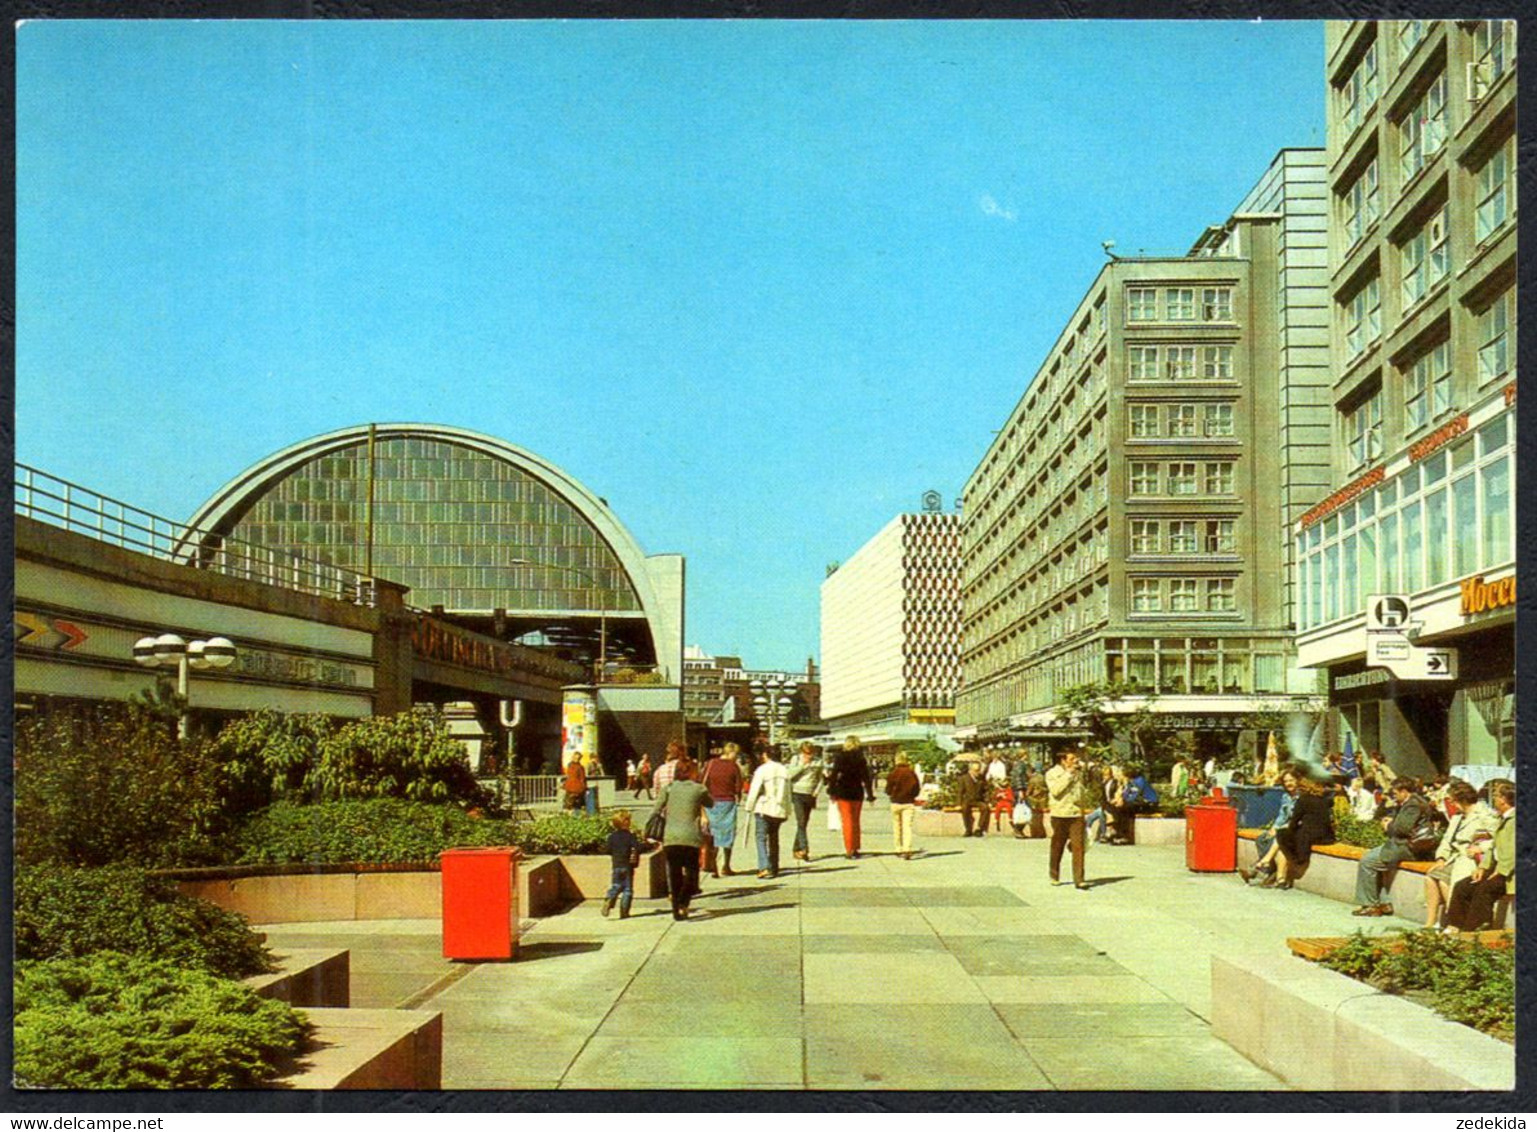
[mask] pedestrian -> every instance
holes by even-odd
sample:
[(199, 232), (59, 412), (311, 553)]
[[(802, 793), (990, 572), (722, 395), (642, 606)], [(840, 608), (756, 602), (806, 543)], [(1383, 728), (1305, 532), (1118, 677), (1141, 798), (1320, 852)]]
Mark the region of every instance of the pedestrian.
[(582, 758), (586, 779), (585, 806), (586, 812), (590, 815), (596, 815), (598, 810), (599, 776), (602, 770), (602, 766), (594, 754), (586, 754)]
[(586, 770), (580, 754), (574, 754), (567, 765), (563, 785), (565, 797), (565, 808), (575, 812), (583, 809), (587, 790)]
[(711, 873), (717, 876), (732, 876), (731, 855), (736, 832), (738, 802), (742, 793), (742, 777), (739, 762), (741, 748), (734, 742), (728, 742), (722, 747), (720, 755), (707, 762), (700, 783), (710, 795), (709, 830), (716, 849), (716, 865)]
[(1287, 890), (1307, 871), (1313, 846), (1332, 842), (1334, 838), (1332, 815), (1331, 787), (1309, 775), (1298, 775), (1298, 790), (1290, 818), (1284, 826), (1276, 831), (1276, 843), (1278, 847), (1276, 889)]
[(675, 763), (675, 776), (660, 791), (652, 814), (664, 814), (666, 823), (663, 841), (673, 918), (677, 921), (688, 920), (690, 901), (699, 892), (700, 856), (706, 840), (701, 820), (707, 813), (710, 800), (708, 792), (695, 780), (696, 766), (685, 754)]
[(1031, 809), (1030, 826), (1030, 837), (1043, 839), (1048, 836), (1046, 822), (1049, 809), (1049, 795), (1044, 772), (1037, 766), (1032, 766), (1026, 787), (1024, 797)]
[(636, 769), (636, 786), (634, 797), (639, 798), (641, 790), (645, 791), (648, 799), (653, 798), (652, 787), (653, 768), (648, 753), (643, 753), (641, 760)]
[(745, 803), (748, 812), (753, 813), (758, 857), (758, 879), (772, 879), (778, 877), (780, 856), (780, 828), (791, 812), (791, 790), (789, 772), (780, 761), (776, 749), (764, 746), (759, 753), (760, 762), (752, 777)]
[(626, 760), (625, 779), (625, 788), (633, 791), (635, 797), (639, 797), (639, 775), (638, 764), (631, 758)]
[(843, 749), (835, 755), (827, 776), (828, 796), (836, 802), (845, 849), (845, 858), (856, 859), (860, 856), (860, 817), (863, 804), (867, 801), (874, 803), (875, 797), (870, 769), (858, 738), (852, 735), (844, 740)]
[(1393, 781), (1390, 790), (1396, 804), (1396, 813), (1381, 820), (1386, 836), (1384, 842), (1364, 855), (1357, 866), (1355, 916), (1383, 916), (1393, 914), (1393, 906), (1381, 899), (1384, 878), (1401, 863), (1415, 858), (1410, 842), (1415, 830), (1434, 811), (1428, 801), (1416, 793), (1417, 781), (1409, 777), (1399, 777)]
[(1475, 870), (1468, 876), (1460, 879), (1453, 885), (1446, 915), (1446, 932), (1481, 930), (1492, 923), (1496, 906), (1501, 898), (1514, 892), (1516, 855), (1515, 842), (1516, 784), (1508, 779), (1492, 779), (1486, 785), (1493, 808), (1498, 816), (1492, 836), (1486, 841), (1474, 841), (1469, 850), (1474, 854)]
[(681, 741), (673, 740), (668, 742), (664, 752), (664, 763), (656, 769), (653, 775), (653, 785), (658, 793), (670, 782), (674, 779), (678, 762), (686, 756), (686, 749)]
[(809, 852), (808, 821), (815, 807), (816, 795), (823, 778), (825, 764), (818, 758), (815, 746), (809, 742), (803, 742), (800, 747), (797, 762), (789, 770), (792, 803), (796, 824), (793, 851), (794, 858), (809, 862), (811, 858)]
[(920, 789), (920, 783), (907, 755), (899, 752), (895, 757), (893, 768), (887, 778), (885, 789), (891, 805), (894, 844), (896, 853), (904, 860), (910, 860), (913, 855), (912, 839), (916, 802)]
[(1091, 766), (1086, 768), (1087, 792), (1095, 806), (1086, 817), (1085, 828), (1086, 845), (1106, 842), (1110, 800), (1114, 795), (1115, 783), (1113, 768), (1107, 764), (1097, 769)]
[(1057, 752), (1055, 764), (1046, 776), (1049, 795), (1052, 832), (1049, 860), (1050, 879), (1054, 886), (1064, 883), (1059, 877), (1064, 846), (1071, 849), (1074, 884), (1078, 890), (1087, 890), (1084, 872), (1085, 841), (1084, 837), (1086, 805), (1085, 782), (1079, 767), (1079, 752), (1073, 748)]
[(1004, 785), (1007, 781), (1008, 774), (1007, 767), (1000, 751), (995, 751), (987, 767), (985, 777), (990, 787), (995, 789)]
[(1116, 831), (1119, 843), (1129, 845), (1135, 843), (1135, 823), (1137, 815), (1155, 809), (1159, 799), (1156, 791), (1148, 781), (1139, 767), (1129, 767), (1119, 779), (1118, 800), (1112, 811), (1112, 823)]
[(979, 760), (967, 763), (967, 769), (958, 782), (958, 803), (960, 807), (964, 826), (964, 837), (983, 837), (988, 824), (989, 802), (989, 789), (982, 772), (983, 768)]
[(613, 829), (606, 842), (611, 860), (611, 884), (600, 911), (604, 917), (610, 916), (617, 899), (621, 919), (629, 918), (633, 897), (633, 881), (635, 869), (639, 866), (643, 842), (631, 829), (631, 814), (621, 809), (612, 818)]

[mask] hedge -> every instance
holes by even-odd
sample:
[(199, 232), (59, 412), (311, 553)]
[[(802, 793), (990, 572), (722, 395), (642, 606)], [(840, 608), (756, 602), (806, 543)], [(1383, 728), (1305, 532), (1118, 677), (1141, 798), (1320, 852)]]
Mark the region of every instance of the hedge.
[(235, 830), (236, 863), (259, 864), (397, 863), (433, 861), (446, 847), (509, 844), (510, 828), (506, 821), (476, 817), (454, 805), (414, 802), (389, 797), (357, 801), (330, 802), (308, 805), (280, 802), (259, 811)]
[(15, 876), (15, 946), (18, 960), (81, 957), (107, 950), (174, 962), (178, 965), (237, 978), (270, 970), (273, 964), (259, 937), (251, 931), (245, 918), (205, 900), (180, 895), (173, 884), (126, 865), (84, 870), (53, 866), (18, 867)]
[(14, 1077), (19, 1087), (91, 1089), (198, 1089), (249, 1088), (270, 1081), (298, 1051), (308, 1029), (304, 1017), (286, 1004), (262, 998), (243, 984), (166, 961), (107, 952), (88, 957), (19, 963), (15, 972)]

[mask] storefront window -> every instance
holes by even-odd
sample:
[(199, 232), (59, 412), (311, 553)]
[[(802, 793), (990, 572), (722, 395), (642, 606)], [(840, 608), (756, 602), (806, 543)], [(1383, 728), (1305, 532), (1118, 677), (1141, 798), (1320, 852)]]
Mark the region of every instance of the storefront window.
[(1509, 457), (1503, 457), (1483, 467), (1483, 567), (1487, 569), (1510, 560), (1513, 555), (1513, 545), (1511, 537)]
[(1376, 537), (1376, 528), (1372, 525), (1366, 525), (1360, 529), (1357, 542), (1358, 566), (1356, 573), (1357, 591), (1353, 608), (1358, 609), (1362, 607), (1377, 574)]
[[(1249, 675), (1250, 659), (1247, 653), (1238, 653), (1234, 654), (1224, 653), (1222, 660), (1223, 673), (1222, 682), (1223, 690), (1228, 693), (1240, 693), (1252, 691)], [(1279, 657), (1271, 658), (1258, 655), (1254, 658), (1257, 670), (1260, 660), (1273, 659), (1279, 662)]]
[(1448, 565), (1448, 540), (1445, 533), (1449, 531), (1447, 508), (1448, 491), (1442, 487), (1426, 496), (1424, 518), (1428, 538), (1426, 544), (1426, 564), (1427, 584), (1433, 586), (1449, 580)]
[(1417, 500), (1402, 508), (1401, 519), (1403, 538), (1403, 584), (1406, 591), (1413, 592), (1420, 590), (1424, 585), (1423, 552), (1424, 539), (1420, 505)]
[(1470, 474), (1453, 482), (1452, 489), (1454, 520), (1452, 546), (1455, 574), (1460, 577), (1468, 575), (1477, 570), (1479, 553), (1478, 538), (1476, 477)]
[(1339, 547), (1337, 543), (1330, 543), (1326, 548), (1324, 554), (1324, 576), (1323, 581), (1325, 604), (1324, 619), (1331, 622), (1340, 616), (1340, 591), (1338, 566), (1339, 562)]
[(1379, 549), (1381, 572), (1379, 577), (1380, 593), (1398, 593), (1398, 515), (1394, 513), (1383, 516), (1379, 524), (1381, 543)]

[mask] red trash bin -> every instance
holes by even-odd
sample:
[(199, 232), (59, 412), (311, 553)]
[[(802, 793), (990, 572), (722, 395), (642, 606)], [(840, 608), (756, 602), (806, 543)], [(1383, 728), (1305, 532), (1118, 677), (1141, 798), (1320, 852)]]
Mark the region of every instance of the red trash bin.
[(1237, 810), (1220, 797), (1209, 796), (1200, 803), (1186, 807), (1185, 814), (1187, 825), (1187, 868), (1192, 871), (1233, 872), (1236, 868)]
[(517, 847), (453, 848), (441, 854), (442, 920), (443, 957), (467, 960), (513, 959), (516, 949), (519, 919), (517, 866), (521, 855)]

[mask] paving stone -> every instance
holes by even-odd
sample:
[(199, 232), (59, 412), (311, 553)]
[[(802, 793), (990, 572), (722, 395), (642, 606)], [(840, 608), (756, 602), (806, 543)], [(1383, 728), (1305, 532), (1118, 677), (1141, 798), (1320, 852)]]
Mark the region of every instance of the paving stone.
[(1031, 975), (1127, 975), (1132, 972), (1076, 937), (1042, 936), (1018, 938), (991, 936), (953, 936), (946, 941), (946, 946), (969, 974), (982, 976)]
[(1026, 1040), (1025, 1045), (1056, 1089), (1127, 1089), (1157, 1091), (1180, 1090), (1271, 1090), (1284, 1087), (1278, 1079), (1253, 1064), (1222, 1041), (1208, 1035), (1204, 1037), (1182, 1037), (1174, 1044), (1165, 1036), (1121, 1037), (1101, 1045), (1048, 1039)]
[(589, 1041), (561, 1082), (566, 1088), (690, 1088), (703, 1089), (757, 1087), (802, 1088), (804, 1079), (800, 1036), (734, 1037), (658, 1035), (643, 1043), (631, 1037), (596, 1037)]
[(879, 934), (906, 935), (930, 933), (932, 930), (920, 909), (907, 907), (843, 908), (817, 908), (807, 907), (802, 909), (800, 921), (801, 930), (808, 934)]
[(945, 945), (936, 935), (926, 933), (889, 935), (867, 934), (808, 934), (803, 937), (804, 952), (808, 955), (851, 953), (895, 953), (910, 954), (945, 951)]
[(889, 953), (808, 954), (804, 957), (805, 1001), (807, 1005), (831, 1003), (984, 1003), (986, 999), (977, 985), (955, 958), (947, 953), (924, 954), (917, 962), (910, 955)]
[(993, 1008), (1014, 1035), (1024, 1041), (1042, 1038), (1071, 1038), (1076, 1041), (1113, 1042), (1123, 1036), (1156, 1036), (1183, 1037), (1207, 1035), (1210, 1030), (1205, 1021), (1177, 1003), (1144, 1002), (1128, 1003), (1026, 1003), (996, 1003)]
[(600, 1037), (623, 1037), (648, 1040), (658, 1035), (680, 1035), (748, 1037), (800, 1036), (802, 1023), (799, 996), (783, 998), (757, 996), (745, 1010), (742, 1000), (734, 997), (727, 1000), (712, 997), (708, 989), (675, 988), (671, 998), (650, 999), (626, 995), (615, 1004), (596, 1032)]
[[(855, 1012), (841, 1006), (808, 1005), (805, 1010), (807, 1084), (814, 1089), (1036, 1089), (1048, 1087), (1048, 1080), (1027, 1052), (987, 1006), (925, 1004), (866, 1005)], [(945, 1050), (943, 1070), (935, 1071), (934, 1050)]]
[(969, 886), (925, 887), (903, 886), (900, 890), (912, 904), (922, 908), (943, 908), (1024, 907), (1027, 903), (1008, 889), (998, 886)]
[(1108, 1003), (1171, 1002), (1169, 998), (1156, 988), (1134, 975), (1076, 975), (978, 976), (974, 981), (990, 1002), (1001, 1003)]
[(807, 908), (907, 908), (913, 906), (913, 902), (903, 890), (893, 887), (847, 887), (849, 888), (806, 889), (801, 896), (801, 904)]

